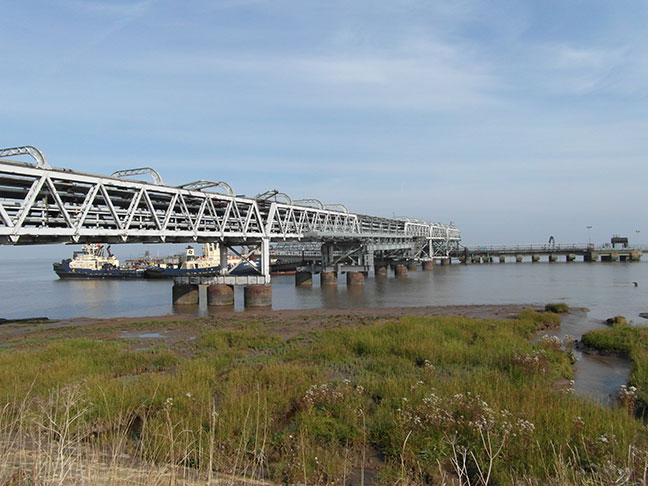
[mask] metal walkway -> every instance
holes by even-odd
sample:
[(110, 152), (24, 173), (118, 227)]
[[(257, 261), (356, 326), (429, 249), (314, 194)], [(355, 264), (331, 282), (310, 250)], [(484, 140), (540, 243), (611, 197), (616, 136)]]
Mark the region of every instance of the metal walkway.
[[(269, 244), (276, 241), (314, 241), (322, 243), (322, 247), (357, 248), (348, 255), (358, 254), (358, 247), (365, 258), (361, 264), (370, 266), (374, 252), (400, 251), (415, 259), (446, 258), (462, 238), (460, 231), (454, 226), (406, 218), (383, 218), (353, 213), (341, 205), (326, 205), (314, 199), (295, 201), (278, 191), (271, 191), (252, 197), (238, 196), (226, 182), (202, 180), (178, 186), (165, 185), (160, 175), (150, 167), (115, 172), (111, 176), (97, 175), (52, 167), (38, 148), (27, 146), (0, 150), (0, 245), (28, 245), (54, 243), (112, 243), (219, 242), (222, 249), (238, 246), (257, 247), (262, 261), (260, 274), (265, 282), (269, 281)], [(151, 175), (152, 182), (128, 179), (140, 175)], [(15, 156), (30, 156), (35, 163), (15, 161)]]

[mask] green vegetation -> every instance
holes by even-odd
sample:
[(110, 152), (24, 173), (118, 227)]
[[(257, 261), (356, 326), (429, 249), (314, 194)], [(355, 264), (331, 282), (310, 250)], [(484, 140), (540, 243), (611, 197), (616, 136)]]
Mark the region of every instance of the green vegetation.
[(199, 346), (211, 348), (215, 350), (229, 350), (260, 349), (275, 348), (279, 347), (284, 342), (276, 336), (245, 328), (238, 330), (216, 330), (203, 333), (198, 342)]
[(607, 319), (606, 322), (609, 325), (615, 326), (616, 325), (626, 326), (628, 324), (627, 319), (623, 316), (616, 316)]
[(40, 437), (41, 428), (29, 424), (48, 424), (48, 430), (66, 430), (66, 437), (80, 437), (137, 457), (142, 461), (186, 466), (196, 470), (241, 474), (282, 483), (344, 484), (356, 469), (375, 468), (380, 483), (434, 484), (459, 480), (461, 484), (536, 484), (606, 484), (600, 479), (623, 473), (633, 480), (644, 472), (645, 427), (621, 408), (606, 409), (577, 398), (569, 388), (558, 390), (555, 383), (571, 379), (570, 355), (553, 338), (531, 343), (538, 330), (556, 326), (557, 315), (526, 310), (517, 319), (508, 321), (479, 320), (464, 318), (411, 317), (356, 326), (348, 324), (331, 330), (303, 332), (287, 340), (261, 324), (225, 329), (206, 328), (195, 342), (193, 355), (180, 357), (167, 348), (130, 352), (124, 343), (71, 339), (29, 350), (0, 355), (0, 405), (9, 404), (0, 418), (0, 428), (6, 434), (19, 424), (21, 433)]
[(545, 309), (546, 312), (550, 312), (559, 314), (566, 313), (569, 311), (568, 305), (565, 303), (548, 303), (550, 304), (546, 304)]
[(518, 319), (534, 322), (536, 326), (536, 330), (553, 329), (559, 328), (561, 322), (559, 316), (549, 312), (538, 312), (529, 308), (530, 309), (525, 309), (518, 315)]
[(641, 409), (645, 410), (648, 406), (648, 328), (630, 326), (624, 316), (617, 316), (611, 328), (591, 331), (582, 336), (582, 342), (587, 346), (605, 353), (621, 355), (631, 360), (633, 367), (629, 382), (630, 386), (635, 388), (634, 393)]

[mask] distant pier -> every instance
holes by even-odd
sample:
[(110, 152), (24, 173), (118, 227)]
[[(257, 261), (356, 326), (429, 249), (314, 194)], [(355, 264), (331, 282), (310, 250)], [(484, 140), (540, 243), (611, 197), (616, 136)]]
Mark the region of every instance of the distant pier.
[(550, 262), (573, 262), (577, 260), (588, 262), (613, 262), (640, 261), (644, 249), (640, 247), (616, 247), (609, 245), (597, 247), (590, 245), (509, 245), (498, 245), (494, 246), (465, 246), (454, 252), (453, 257), (463, 263), (490, 263), (495, 262), (504, 263), (508, 261), (520, 263), (524, 261), (537, 262), (543, 261)]

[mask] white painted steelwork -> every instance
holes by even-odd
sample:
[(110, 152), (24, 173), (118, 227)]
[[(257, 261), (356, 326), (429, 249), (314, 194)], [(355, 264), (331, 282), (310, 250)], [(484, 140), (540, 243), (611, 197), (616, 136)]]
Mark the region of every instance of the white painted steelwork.
[[(222, 183), (206, 183), (175, 187), (47, 167), (40, 162), (34, 165), (0, 159), (0, 244), (32, 244), (66, 242), (170, 242), (211, 241), (227, 239), (316, 240), (327, 238), (379, 239), (396, 237), (410, 239), (418, 237), (435, 240), (460, 241), (460, 231), (452, 226), (415, 220), (382, 218), (351, 213), (345, 208), (338, 209), (306, 206), (297, 201), (290, 203), (235, 196), (228, 185)], [(228, 193), (223, 194), (199, 190), (217, 185), (225, 187)], [(31, 153), (24, 149), (20, 154)]]
[[(269, 276), (268, 247), (270, 241), (356, 242), (376, 248), (409, 247), (424, 258), (440, 253), (447, 255), (450, 248), (461, 239), (460, 231), (453, 226), (405, 218), (383, 218), (352, 213), (343, 205), (325, 205), (315, 199), (293, 201), (287, 196), (272, 190), (255, 198), (237, 196), (227, 183), (202, 180), (177, 187), (164, 185), (159, 174), (151, 168), (132, 169), (104, 176), (51, 167), (42, 152), (33, 146), (0, 150), (0, 180), (0, 245), (23, 245), (52, 243), (221, 242), (228, 246), (253, 244), (263, 248), (262, 274)], [(36, 159), (36, 164), (6, 160), (15, 155), (28, 155)], [(153, 176), (154, 183), (121, 178), (146, 173)], [(208, 190), (217, 187), (225, 189), (225, 194)]]

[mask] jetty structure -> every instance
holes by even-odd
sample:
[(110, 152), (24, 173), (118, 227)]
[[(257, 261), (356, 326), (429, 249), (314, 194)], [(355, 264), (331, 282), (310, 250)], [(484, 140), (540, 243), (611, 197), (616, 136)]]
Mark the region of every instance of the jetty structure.
[[(512, 262), (520, 263), (525, 262), (572, 262), (576, 261), (591, 262), (629, 262), (640, 261), (645, 249), (638, 246), (628, 246), (627, 238), (613, 237), (611, 243), (600, 246), (589, 244), (577, 244), (557, 245), (553, 244), (525, 245), (464, 246), (460, 244), (450, 251), (449, 258), (434, 259), (424, 264), (427, 270), (435, 264), (446, 265), (452, 262), (467, 263), (490, 263), (497, 262), (501, 263)], [(315, 242), (287, 242), (274, 245), (271, 250), (271, 264), (274, 271), (282, 272), (301, 269), (317, 268), (321, 261), (320, 243)], [(416, 269), (416, 262), (405, 260), (399, 262), (393, 259), (384, 266), (402, 264), (412, 270)], [(621, 246), (617, 246), (619, 240), (626, 241)]]
[(542, 261), (555, 262), (559, 261), (574, 262), (578, 257), (585, 262), (609, 262), (640, 261), (644, 248), (637, 246), (630, 246), (626, 237), (613, 236), (609, 244), (598, 246), (592, 244), (582, 245), (557, 245), (553, 244), (539, 245), (507, 245), (485, 246), (463, 246), (452, 251), (451, 256), (463, 263), (485, 263), (513, 261), (519, 263), (525, 261), (538, 262)]
[[(387, 218), (353, 213), (341, 204), (324, 204), (316, 199), (293, 200), (288, 196), (275, 190), (264, 192), (252, 197), (239, 196), (225, 181), (200, 180), (176, 186), (166, 185), (158, 172), (148, 167), (116, 171), (110, 175), (98, 175), (51, 166), (43, 152), (32, 145), (0, 149), (0, 245), (118, 243), (219, 243), (222, 273), (209, 277), (177, 277), (174, 282), (172, 296), (175, 304), (194, 304), (198, 302), (200, 285), (207, 286), (207, 303), (211, 305), (232, 305), (234, 297), (233, 285), (243, 285), (246, 305), (269, 305), (271, 301), (270, 249), (273, 242), (314, 242), (320, 244), (320, 262), (308, 272), (297, 272), (296, 283), (306, 285), (314, 272), (320, 272), (323, 285), (336, 285), (338, 273), (346, 273), (348, 285), (361, 285), (366, 274), (372, 270), (377, 276), (386, 275), (386, 265), (394, 265), (396, 275), (407, 273), (407, 264), (420, 264), (431, 270), (434, 261), (450, 261), (451, 253), (457, 251), (461, 236), (460, 230), (453, 225), (402, 217)], [(258, 260), (255, 275), (229, 275), (226, 262), (229, 251), (250, 262)], [(132, 179), (140, 176), (151, 177), (151, 181)], [(31, 157), (33, 163), (15, 157)]]

